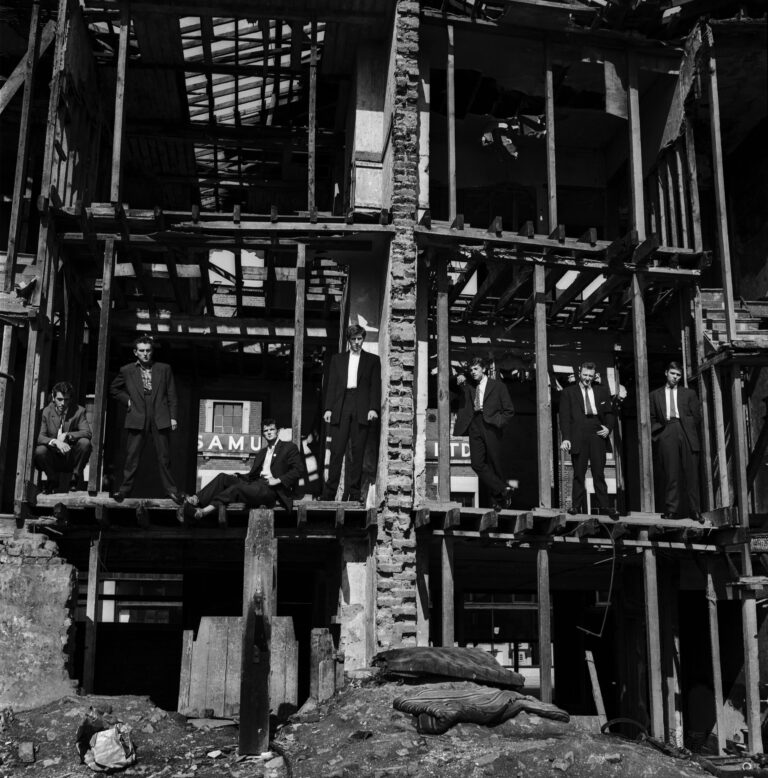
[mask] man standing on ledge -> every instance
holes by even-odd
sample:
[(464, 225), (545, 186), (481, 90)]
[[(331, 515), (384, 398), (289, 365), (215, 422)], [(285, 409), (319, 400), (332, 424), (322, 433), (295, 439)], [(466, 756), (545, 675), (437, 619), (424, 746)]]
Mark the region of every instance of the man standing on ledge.
[(683, 376), (681, 364), (673, 361), (668, 364), (666, 372), (666, 385), (650, 393), (651, 436), (656, 448), (659, 477), (663, 486), (665, 510), (661, 518), (676, 519), (681, 517), (681, 496), (683, 492), (687, 495), (688, 511), (690, 518), (701, 522), (698, 471), (698, 458), (700, 443), (697, 428), (701, 421), (701, 408), (696, 392), (678, 384)]
[(604, 476), (606, 454), (610, 447), (609, 435), (615, 420), (612, 400), (609, 390), (605, 387), (593, 384), (597, 369), (593, 362), (585, 362), (580, 366), (579, 381), (564, 389), (560, 398), (559, 421), (563, 440), (560, 447), (563, 452), (570, 452), (573, 469), (572, 500), (568, 514), (586, 513), (586, 497), (585, 478), (588, 465), (591, 471), (599, 512), (616, 521), (619, 517), (618, 511), (609, 507), (607, 486)]
[(502, 453), (503, 428), (507, 425), (514, 414), (514, 409), (506, 386), (500, 381), (487, 377), (487, 362), (482, 358), (477, 356), (471, 359), (469, 368), (472, 385), (467, 383), (464, 375), (458, 375), (455, 380), (460, 390), (460, 399), (453, 434), (459, 436), (469, 435), (470, 463), (472, 468), (491, 495), (492, 507), (497, 510), (510, 507), (512, 490), (503, 478)]
[(34, 456), (35, 465), (46, 474), (47, 479), (45, 493), (58, 493), (58, 477), (60, 473), (70, 473), (69, 491), (75, 491), (79, 488), (83, 470), (91, 452), (91, 429), (84, 407), (71, 403), (73, 388), (69, 382), (59, 382), (52, 388), (52, 400), (42, 413), (40, 430)]
[(263, 419), (262, 432), (265, 444), (257, 451), (250, 472), (244, 475), (237, 473), (220, 473), (208, 484), (196, 494), (186, 498), (185, 512), (189, 511), (189, 505), (194, 511), (196, 521), (217, 510), (219, 505), (227, 505), (231, 503), (244, 503), (249, 507), (274, 507), (278, 501), (290, 512), (293, 507), (293, 492), (303, 473), (302, 459), (296, 445), (292, 442), (279, 440), (275, 419)]
[(153, 361), (154, 342), (151, 337), (144, 335), (136, 338), (133, 345), (136, 360), (122, 367), (110, 387), (110, 394), (128, 407), (124, 425), (127, 432), (126, 456), (122, 483), (118, 491), (111, 494), (115, 500), (121, 501), (131, 493), (141, 454), (148, 435), (152, 436), (157, 456), (160, 476), (166, 493), (177, 505), (182, 504), (184, 497), (178, 490), (170, 471), (170, 431), (177, 430), (178, 402), (173, 374), (169, 364)]
[(349, 454), (347, 458), (347, 473), (348, 491), (341, 498), (360, 502), (363, 460), (369, 434), (379, 416), (381, 401), (381, 370), (379, 357), (362, 349), (366, 333), (361, 325), (352, 325), (346, 330), (350, 351), (334, 355), (331, 360), (325, 397), (324, 421), (331, 428), (331, 452), (328, 477), (323, 492), (323, 500), (335, 500), (345, 453), (349, 442)]

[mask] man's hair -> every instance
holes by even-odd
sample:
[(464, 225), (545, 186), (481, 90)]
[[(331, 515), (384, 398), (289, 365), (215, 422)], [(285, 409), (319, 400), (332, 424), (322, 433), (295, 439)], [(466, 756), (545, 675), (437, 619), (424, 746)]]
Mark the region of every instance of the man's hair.
[(488, 366), (487, 360), (477, 354), (470, 359), (468, 365), (471, 369), (472, 366), (478, 365), (484, 370), (486, 370)]
[(56, 394), (60, 392), (64, 395), (73, 395), (73, 387), (71, 383), (64, 381), (61, 382), (57, 382), (52, 388), (51, 396), (55, 397)]
[(586, 361), (581, 364), (579, 368), (579, 372), (584, 369), (593, 370), (597, 371), (596, 370), (596, 365), (594, 362), (590, 361)]
[(154, 339), (149, 335), (144, 334), (137, 336), (133, 342), (133, 348), (136, 349), (140, 343), (146, 343), (150, 345), (154, 350), (155, 344)]
[(273, 426), (277, 427), (277, 423), (275, 419), (271, 418), (267, 418), (262, 420), (262, 429), (269, 426)]
[(366, 337), (366, 331), (361, 325), (357, 324), (351, 324), (347, 329), (346, 335), (348, 341), (354, 337), (359, 336)]
[(679, 362), (675, 361), (670, 361), (667, 366), (665, 372), (670, 370), (671, 369), (675, 369), (681, 372), (682, 374), (683, 370), (682, 366)]

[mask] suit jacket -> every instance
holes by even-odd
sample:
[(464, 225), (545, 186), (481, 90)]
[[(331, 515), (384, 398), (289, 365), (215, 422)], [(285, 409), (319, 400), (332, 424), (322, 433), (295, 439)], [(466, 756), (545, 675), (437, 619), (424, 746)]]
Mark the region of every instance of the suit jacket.
[[(580, 444), (583, 432), (588, 420), (586, 416), (584, 398), (580, 381), (565, 387), (560, 396), (559, 420), (562, 439), (571, 441), (571, 454), (580, 453)], [(615, 416), (612, 398), (608, 389), (600, 384), (593, 384), (592, 388), (599, 422), (612, 431), (615, 421)], [(605, 438), (606, 450), (611, 451), (609, 438)]]
[[(380, 417), (381, 409), (381, 369), (379, 357), (362, 350), (358, 367), (356, 400), (357, 404), (357, 415), (359, 424), (368, 424), (367, 417), (369, 411), (374, 410)], [(339, 423), (346, 388), (349, 359), (349, 351), (332, 356), (329, 369), (324, 408), (331, 411), (331, 425)]]
[[(514, 408), (507, 389), (503, 382), (488, 377), (483, 399), (482, 416), (485, 422), (500, 429), (507, 425), (514, 414)], [(453, 434), (459, 436), (466, 435), (474, 414), (474, 403), (477, 386), (467, 381), (460, 385), (455, 384), (458, 388), (460, 396)]]
[[(296, 445), (289, 441), (276, 440), (270, 467), (273, 476), (280, 479), (280, 484), (273, 487), (280, 502), (290, 511), (293, 506), (293, 495), (304, 470), (302, 458)], [(256, 452), (252, 466), (248, 474), (244, 477), (246, 481), (253, 482), (259, 479), (268, 448), (266, 444)]]
[[(700, 404), (697, 394), (687, 387), (677, 386), (677, 402), (681, 425), (693, 452), (700, 451), (700, 444), (698, 429), (702, 417)], [(650, 392), (650, 408), (651, 432), (653, 443), (657, 441), (667, 423), (666, 418), (666, 407), (665, 386)]]
[[(90, 425), (87, 419), (85, 408), (78, 405), (69, 405), (62, 423), (62, 428), (66, 435), (66, 442), (71, 442), (81, 438), (91, 439), (92, 433)], [(42, 411), (41, 422), (38, 438), (38, 445), (47, 445), (53, 439), (57, 438), (59, 427), (60, 417), (52, 400)]]
[(153, 419), (158, 429), (163, 430), (170, 428), (172, 419), (178, 419), (178, 401), (173, 374), (169, 364), (154, 362), (152, 366), (152, 391), (150, 395), (145, 395), (139, 367), (135, 361), (122, 367), (110, 387), (110, 394), (125, 405), (130, 404), (125, 421), (125, 429), (143, 430), (148, 417)]

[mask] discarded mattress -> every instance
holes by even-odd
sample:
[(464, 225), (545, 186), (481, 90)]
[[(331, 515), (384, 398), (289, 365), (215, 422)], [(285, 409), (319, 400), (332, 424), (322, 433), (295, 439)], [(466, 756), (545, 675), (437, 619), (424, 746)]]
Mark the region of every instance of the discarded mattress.
[(492, 656), (483, 650), (475, 648), (451, 647), (415, 647), (388, 650), (377, 654), (373, 659), (372, 664), (381, 669), (384, 675), (415, 678), (422, 676), (462, 679), (504, 688), (519, 689), (525, 684), (523, 676), (500, 666)]
[(487, 688), (473, 684), (462, 683), (456, 686), (423, 686), (396, 698), (393, 703), (394, 709), (417, 716), (417, 731), (423, 734), (441, 734), (457, 723), (476, 723), (486, 725), (495, 725), (514, 717), (522, 711), (546, 718), (564, 722), (569, 722), (569, 714), (553, 705), (514, 691)]

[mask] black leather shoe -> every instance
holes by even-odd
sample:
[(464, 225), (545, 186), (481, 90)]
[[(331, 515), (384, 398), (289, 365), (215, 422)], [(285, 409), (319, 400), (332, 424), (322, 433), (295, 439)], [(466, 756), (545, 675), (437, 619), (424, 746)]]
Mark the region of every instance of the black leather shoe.
[(126, 494), (120, 491), (110, 493), (110, 498), (119, 503), (123, 502), (126, 496)]
[(578, 513), (578, 511), (573, 507), (569, 507), (566, 512), (570, 515), (577, 515)]
[(73, 477), (70, 482), (69, 487), (69, 491), (72, 492), (76, 492), (80, 490), (79, 487), (79, 480), (77, 477)]
[(167, 495), (177, 506), (183, 505), (185, 500), (185, 494), (178, 492), (172, 492)]
[(618, 521), (620, 517), (618, 510), (609, 508), (604, 510), (605, 515), (607, 515), (610, 519), (614, 521)]
[(704, 519), (701, 513), (697, 511), (691, 511), (690, 514), (690, 518), (693, 520), (703, 524), (704, 523)]
[(668, 513), (662, 513), (661, 516), (662, 519), (671, 520), (677, 520), (680, 518), (678, 514), (674, 512), (670, 512)]

